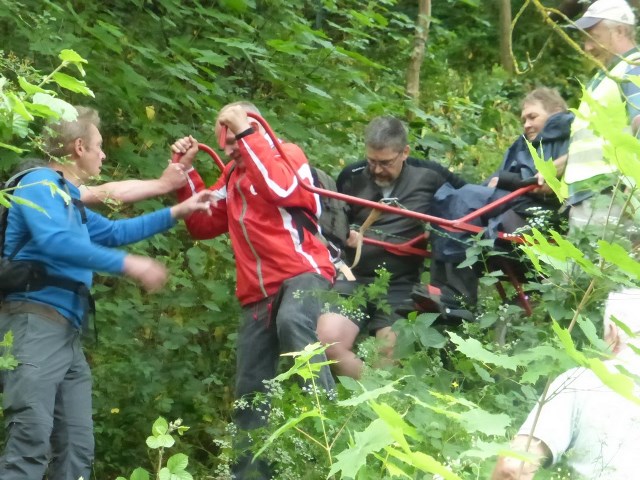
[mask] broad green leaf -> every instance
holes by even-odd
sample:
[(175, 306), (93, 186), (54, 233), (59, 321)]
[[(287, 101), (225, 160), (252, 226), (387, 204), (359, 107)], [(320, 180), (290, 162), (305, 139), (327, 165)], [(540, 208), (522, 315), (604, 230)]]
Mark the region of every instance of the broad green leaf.
[(167, 461), (167, 466), (172, 473), (174, 473), (180, 470), (185, 470), (188, 465), (188, 456), (182, 453), (178, 453), (170, 457)]
[[(538, 152), (528, 140), (526, 142), (530, 153), (534, 161), (536, 168), (544, 178), (544, 180), (561, 202), (565, 200), (566, 196), (566, 193), (561, 181), (557, 178), (558, 174), (555, 166), (550, 159), (541, 158)], [(544, 155), (544, 144), (542, 144), (542, 150)]]
[[(30, 120), (14, 112), (12, 126), (14, 135), (18, 137), (23, 139), (29, 137), (32, 133), (30, 126), (30, 122), (34, 119)], [(30, 103), (23, 103), (22, 107), (26, 108)], [(31, 114), (27, 113), (29, 115)]]
[(402, 463), (402, 467), (392, 458), (385, 451), (384, 455), (377, 453), (372, 453), (373, 457), (380, 461), (384, 468), (388, 471), (392, 478), (399, 477), (405, 478), (410, 480), (415, 477), (409, 473), (414, 469), (410, 466)]
[(171, 435), (167, 434), (163, 434), (165, 435), (159, 435), (155, 437), (151, 437), (149, 438), (154, 438), (156, 439), (159, 446), (164, 448), (168, 448), (172, 447), (175, 443), (174, 439)]
[(242, 13), (246, 11), (248, 6), (247, 4), (247, 0), (221, 0), (222, 7), (223, 6), (227, 7), (239, 13)]
[(371, 390), (365, 390), (361, 383), (360, 385), (364, 391), (363, 393), (357, 396), (344, 400), (338, 402), (338, 405), (343, 406), (355, 406), (378, 398), (379, 396), (396, 391), (394, 387), (397, 383), (407, 377), (401, 377), (401, 378), (387, 384), (382, 387)]
[(486, 460), (490, 458), (498, 455), (505, 450), (505, 448), (510, 445), (503, 442), (487, 442), (479, 438), (474, 441), (473, 448), (464, 451), (461, 455), (462, 458), (473, 458), (482, 460)]
[[(469, 408), (477, 408), (476, 404), (468, 400), (461, 396), (456, 396), (448, 394), (438, 392), (434, 390), (429, 390), (429, 394), (433, 397), (444, 402), (449, 406), (454, 405), (462, 405)], [(412, 396), (416, 402), (418, 399)]]
[(484, 382), (489, 383), (495, 383), (495, 382), (494, 378), (490, 375), (488, 371), (477, 364), (473, 362), (473, 367), (476, 372)]
[(505, 414), (494, 414), (479, 408), (475, 408), (466, 412), (461, 413), (458, 420), (463, 424), (467, 432), (479, 432), (487, 435), (500, 436), (504, 436), (506, 432), (506, 428), (511, 424), (511, 420), (509, 416)]
[(195, 54), (194, 62), (202, 63), (216, 66), (217, 67), (225, 67), (228, 62), (228, 57), (215, 52), (211, 50), (200, 50), (195, 48), (190, 50)]
[(47, 107), (56, 114), (56, 116), (66, 121), (74, 121), (77, 117), (77, 111), (72, 105), (62, 100), (56, 98), (48, 94), (39, 92), (34, 95), (32, 100), (35, 105), (43, 105)]
[[(548, 264), (559, 270), (566, 271), (570, 268), (574, 261), (588, 274), (597, 277), (601, 277), (602, 273), (599, 268), (586, 258), (583, 252), (555, 231), (551, 231), (543, 234), (538, 230), (534, 228), (530, 234), (523, 234), (527, 244), (521, 247), (533, 263), (537, 270), (542, 271), (541, 262)], [(552, 243), (546, 238), (550, 234), (554, 243)]]
[(392, 447), (387, 447), (386, 450), (390, 455), (401, 460), (405, 463), (413, 466), (424, 472), (433, 473), (440, 476), (444, 480), (463, 480), (459, 476), (449, 470), (449, 469), (429, 455), (421, 452), (403, 452)]
[(282, 382), (296, 375), (300, 376), (304, 381), (309, 381), (313, 378), (317, 378), (322, 367), (336, 362), (334, 361), (319, 361), (321, 362), (312, 361), (313, 358), (320, 354), (323, 354), (328, 346), (317, 343), (308, 345), (300, 352), (290, 352), (281, 354), (281, 356), (289, 356), (294, 357), (294, 364), (290, 369), (274, 378), (277, 381)]
[(85, 72), (82, 63), (88, 63), (86, 60), (73, 50), (69, 49), (65, 49), (60, 52), (59, 57), (63, 62), (71, 63), (71, 64), (75, 65), (81, 75), (85, 77)]
[(22, 153), (27, 151), (18, 147), (1, 142), (0, 143), (0, 148), (4, 148), (12, 151), (16, 153)]
[(639, 405), (640, 405), (640, 398), (635, 393), (636, 385), (633, 379), (622, 373), (613, 372), (607, 368), (604, 362), (598, 359), (593, 358), (588, 360), (588, 366), (598, 377), (603, 383), (617, 393), (621, 395), (625, 398)]
[(152, 427), (152, 434), (155, 436), (162, 435), (167, 433), (169, 428), (168, 423), (163, 417), (159, 417), (154, 423)]
[(580, 365), (587, 366), (588, 362), (586, 357), (583, 353), (578, 351), (575, 346), (571, 337), (571, 333), (567, 330), (561, 327), (556, 321), (552, 319), (552, 327), (569, 356), (573, 359)]
[(418, 337), (421, 343), (424, 347), (431, 348), (442, 348), (446, 344), (447, 340), (440, 332), (433, 328), (429, 328), (423, 329), (418, 329)]
[(157, 436), (148, 436), (146, 440), (146, 445), (151, 449), (158, 449), (162, 446), (160, 441), (159, 441)]
[(612, 315), (610, 318), (611, 321), (626, 334), (629, 338), (633, 338), (637, 337), (637, 334), (625, 323), (620, 320), (616, 317)]
[(362, 64), (368, 67), (379, 69), (385, 69), (385, 66), (372, 60), (365, 56), (359, 53), (338, 46), (334, 49), (338, 52), (353, 59)]
[[(599, 100), (594, 99), (588, 89), (583, 87), (582, 101), (588, 105), (589, 111), (587, 118), (590, 128), (600, 137), (604, 139), (603, 156), (614, 167), (624, 174), (633, 179), (636, 185), (640, 184), (640, 158), (638, 154), (640, 143), (630, 132), (627, 111), (625, 105), (622, 101), (610, 101), (605, 104)], [(577, 115), (582, 115), (578, 110)]]
[(172, 480), (173, 475), (171, 473), (168, 468), (164, 467), (158, 472), (158, 480)]
[(300, 56), (304, 55), (303, 49), (299, 43), (293, 40), (286, 40), (274, 39), (266, 42), (266, 44), (276, 51), (288, 54), (292, 56)]
[(306, 90), (307, 90), (312, 93), (324, 98), (331, 99), (332, 97), (328, 93), (321, 89), (309, 84), (305, 85)]
[(586, 318), (581, 315), (579, 315), (577, 319), (577, 323), (581, 330), (592, 345), (596, 348), (601, 351), (605, 351), (607, 348), (607, 344), (603, 340), (599, 338), (596, 327), (590, 320)]
[(41, 105), (32, 103), (28, 103), (24, 105), (29, 111), (31, 113), (36, 116), (49, 120), (59, 120), (59, 115), (46, 105)]
[(149, 480), (150, 478), (149, 472), (144, 469), (140, 467), (137, 467), (132, 473), (130, 477), (130, 480)]
[(73, 92), (81, 93), (81, 94), (93, 97), (95, 96), (91, 90), (87, 87), (85, 82), (77, 79), (69, 75), (65, 74), (61, 72), (57, 72), (52, 76), (52, 80), (58, 84), (61, 87)]
[(448, 332), (453, 343), (457, 345), (457, 350), (472, 359), (479, 361), (484, 364), (491, 364), (511, 370), (516, 370), (518, 364), (516, 360), (506, 355), (502, 355), (496, 354), (485, 349), (479, 341), (474, 339), (463, 339), (454, 332)]
[(8, 92), (7, 97), (11, 100), (13, 111), (28, 121), (32, 121), (34, 118), (27, 110), (24, 104), (20, 98), (12, 92)]
[(381, 419), (385, 421), (392, 431), (397, 431), (414, 439), (418, 439), (419, 435), (416, 429), (405, 421), (402, 415), (401, 415), (392, 407), (384, 403), (369, 402), (371, 407)]
[(597, 251), (605, 261), (609, 262), (617, 266), (621, 270), (629, 274), (637, 280), (640, 279), (640, 263), (631, 256), (628, 251), (618, 244), (612, 244), (601, 239), (598, 243), (598, 247)]
[(18, 82), (21, 87), (28, 95), (32, 95), (36, 93), (42, 93), (53, 94), (53, 92), (44, 89), (36, 85), (29, 83), (23, 76), (18, 77)]
[(342, 478), (355, 478), (358, 472), (366, 463), (368, 455), (377, 451), (389, 445), (394, 441), (389, 428), (385, 422), (379, 418), (374, 420), (366, 427), (364, 431), (354, 433), (354, 440), (351, 446), (336, 455), (336, 461), (332, 466), (328, 475), (329, 477), (342, 471)]
[(83, 57), (73, 50), (69, 49), (64, 49), (59, 53), (59, 58), (63, 61), (74, 63), (89, 63)]

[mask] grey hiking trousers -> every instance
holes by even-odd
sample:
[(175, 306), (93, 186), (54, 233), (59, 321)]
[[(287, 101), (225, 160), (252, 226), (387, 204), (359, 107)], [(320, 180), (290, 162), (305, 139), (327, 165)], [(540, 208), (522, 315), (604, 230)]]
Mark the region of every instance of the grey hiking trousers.
[[(308, 345), (318, 341), (316, 331), (317, 319), (320, 314), (323, 301), (322, 293), (327, 291), (330, 285), (328, 281), (320, 275), (308, 273), (296, 276), (284, 281), (276, 295), (243, 307), (243, 317), (238, 335), (237, 346), (236, 398), (246, 400), (246, 405), (234, 411), (234, 420), (240, 431), (238, 436), (243, 437), (242, 431), (248, 431), (265, 425), (268, 412), (268, 405), (252, 405), (253, 396), (259, 392), (266, 392), (264, 381), (276, 377), (280, 354), (302, 350)], [(248, 453), (239, 459), (232, 469), (235, 480), (262, 479), (271, 479), (270, 469), (261, 459), (251, 462), (252, 454)], [(318, 387), (328, 391), (335, 391), (335, 383), (328, 366), (323, 366), (316, 383)], [(236, 448), (242, 448), (248, 444), (241, 439), (236, 444)], [(326, 361), (326, 357), (322, 355), (314, 358), (316, 362)]]
[(21, 302), (7, 302), (0, 311), (0, 336), (11, 330), (14, 336), (12, 352), (19, 364), (15, 370), (0, 372), (4, 391), (3, 406), (8, 436), (5, 449), (0, 460), (0, 480), (41, 480), (48, 469), (48, 480), (77, 480), (81, 477), (89, 480), (94, 456), (94, 442), (91, 409), (91, 374), (81, 347), (80, 332), (53, 308), (40, 304)]

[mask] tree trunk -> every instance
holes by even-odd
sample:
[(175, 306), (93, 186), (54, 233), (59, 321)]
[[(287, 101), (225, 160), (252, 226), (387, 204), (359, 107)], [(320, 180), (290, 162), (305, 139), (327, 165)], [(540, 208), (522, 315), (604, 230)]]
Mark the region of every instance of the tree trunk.
[[(423, 61), (429, 30), (431, 14), (431, 0), (419, 0), (419, 9), (416, 24), (413, 47), (407, 71), (406, 93), (412, 100), (414, 105), (418, 107), (420, 94), (420, 72)], [(409, 119), (412, 119), (412, 113), (408, 112)]]
[(513, 59), (511, 53), (512, 46), (511, 25), (512, 19), (511, 0), (499, 0), (500, 4), (500, 58), (501, 64), (505, 71), (511, 74), (514, 72), (514, 68)]

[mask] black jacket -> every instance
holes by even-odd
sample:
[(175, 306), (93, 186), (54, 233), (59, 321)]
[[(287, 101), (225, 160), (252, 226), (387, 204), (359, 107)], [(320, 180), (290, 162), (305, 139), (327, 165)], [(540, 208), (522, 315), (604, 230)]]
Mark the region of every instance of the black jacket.
[[(447, 181), (457, 188), (464, 185), (465, 181), (436, 162), (408, 157), (389, 197), (396, 198), (403, 207), (417, 212), (428, 213), (434, 193)], [(423, 263), (422, 259), (414, 256), (398, 256), (387, 251), (382, 247), (363, 245), (361, 260), (353, 272), (359, 277), (371, 278), (375, 276), (374, 270), (383, 264), (391, 274), (392, 280), (405, 279), (413, 282), (418, 281)], [(423, 233), (424, 227), (423, 223), (415, 219), (393, 214), (383, 213), (367, 232), (365, 236), (394, 243), (402, 243)], [(337, 181), (338, 192), (377, 202), (383, 198), (382, 189), (376, 185), (371, 176), (366, 161), (360, 161), (346, 167), (340, 174)], [(348, 212), (350, 223), (357, 228), (365, 221), (372, 209), (350, 204)], [(346, 249), (348, 260), (352, 262), (355, 251), (351, 249)]]

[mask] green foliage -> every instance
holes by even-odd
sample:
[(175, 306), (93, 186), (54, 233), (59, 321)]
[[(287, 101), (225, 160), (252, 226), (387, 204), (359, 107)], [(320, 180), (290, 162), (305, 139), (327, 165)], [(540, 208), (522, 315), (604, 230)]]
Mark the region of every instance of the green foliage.
[(88, 62), (73, 50), (63, 49), (58, 56), (61, 62), (51, 73), (44, 75), (31, 66), (12, 55), (4, 55), (0, 53), (0, 64), (2, 68), (0, 75), (0, 147), (19, 154), (33, 149), (36, 141), (33, 137), (34, 133), (32, 122), (38, 120), (55, 120), (59, 119), (72, 120), (76, 117), (75, 109), (65, 101), (58, 98), (56, 91), (51, 89), (57, 87), (64, 90), (92, 96), (93, 92), (87, 87), (85, 82), (61, 71), (75, 66), (81, 76), (86, 75), (82, 65)]
[[(0, 30), (3, 39), (0, 87), (0, 169), (4, 175), (25, 155), (37, 152), (42, 122), (69, 114), (68, 104), (90, 102), (100, 110), (107, 157), (102, 180), (157, 177), (168, 159), (167, 145), (175, 138), (193, 132), (201, 142), (215, 145), (212, 125), (219, 107), (231, 100), (254, 100), (279, 134), (300, 144), (314, 164), (335, 172), (362, 154), (362, 128), (374, 115), (412, 113), (411, 140), (418, 154), (433, 157), (474, 181), (488, 177), (521, 130), (517, 120), (520, 98), (535, 84), (555, 85), (571, 101), (578, 97), (577, 58), (528, 7), (513, 32), (516, 62), (528, 72), (512, 78), (497, 66), (497, 4), (472, 0), (433, 2), (432, 23), (423, 67), (421, 101), (416, 106), (404, 96), (404, 74), (410, 54), (416, 3), (396, 0), (373, 2), (223, 0), (215, 3), (168, 0), (113, 2), (1, 1)], [(626, 242), (612, 236), (593, 235), (567, 241), (559, 234), (542, 235), (539, 228), (527, 234), (532, 243), (524, 249), (537, 270), (527, 290), (535, 305), (532, 318), (492, 293), (500, 271), (485, 277), (479, 323), (452, 330), (437, 324), (433, 315), (413, 315), (397, 324), (397, 364), (386, 370), (369, 370), (360, 382), (342, 378), (337, 403), (318, 390), (304, 390), (290, 380), (301, 376), (312, 383), (314, 372), (307, 367), (315, 346), (294, 357), (294, 366), (271, 387), (269, 426), (253, 435), (261, 456), (275, 461), (278, 479), (351, 478), (488, 478), (493, 461), (533, 403), (547, 376), (580, 363), (602, 371), (596, 351), (600, 301), (611, 286), (637, 284), (639, 268)], [(146, 446), (136, 440), (157, 415), (183, 418), (192, 428), (179, 453), (155, 470), (157, 478), (187, 478), (186, 463), (196, 476), (227, 475), (235, 432), (230, 427), (238, 304), (234, 297), (234, 261), (226, 238), (194, 243), (180, 226), (170, 235), (154, 238), (129, 249), (164, 261), (171, 273), (170, 284), (162, 294), (147, 295), (125, 279), (96, 278), (98, 343), (86, 349), (94, 375), (94, 416), (97, 444), (96, 478), (113, 478), (117, 472), (131, 471), (130, 480), (147, 480), (151, 474), (138, 466), (151, 446), (162, 452), (173, 440), (169, 425), (158, 419)], [(594, 118), (596, 131), (615, 137), (607, 154), (637, 180), (637, 145), (600, 111)], [(121, 218), (155, 209), (173, 200), (160, 198), (134, 206), (104, 205), (103, 214)], [(354, 298), (379, 300), (389, 278), (384, 276)], [(469, 262), (486, 261), (489, 242), (478, 241), (469, 250)], [(197, 166), (210, 184), (218, 173), (203, 161)], [(611, 385), (627, 394), (630, 384), (620, 377), (607, 377)], [(364, 348), (360, 351), (370, 365), (374, 360)]]
[[(190, 427), (183, 426), (181, 418), (169, 424), (163, 417), (159, 417), (154, 423), (152, 427), (152, 435), (147, 437), (146, 444), (149, 449), (157, 451), (156, 474), (156, 480), (193, 480), (192, 475), (186, 471), (189, 461), (188, 456), (182, 453), (175, 454), (168, 458), (166, 462), (166, 466), (163, 466), (163, 458), (165, 450), (174, 446), (175, 440), (172, 433), (177, 432), (181, 437)], [(140, 467), (134, 469), (128, 480), (150, 480), (149, 472)], [(116, 480), (127, 480), (125, 477), (117, 477)]]
[(18, 362), (12, 354), (11, 351), (13, 344), (13, 333), (10, 331), (5, 334), (3, 338), (0, 342), (0, 351), (3, 353), (0, 357), (0, 370), (12, 370), (18, 366)]

